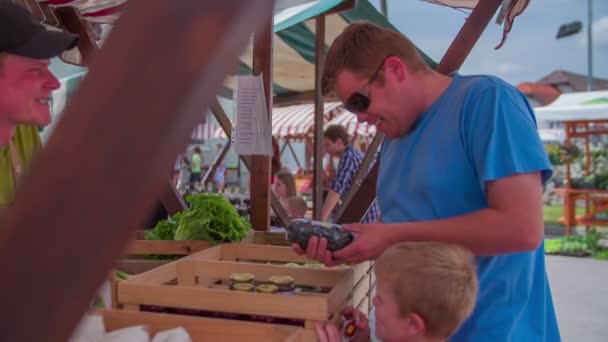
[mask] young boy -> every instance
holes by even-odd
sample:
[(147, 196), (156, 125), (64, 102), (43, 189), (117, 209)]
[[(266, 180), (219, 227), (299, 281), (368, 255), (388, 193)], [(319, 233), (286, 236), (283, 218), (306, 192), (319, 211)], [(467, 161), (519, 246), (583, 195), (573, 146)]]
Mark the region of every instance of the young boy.
[(288, 214), (292, 219), (301, 218), (305, 218), (308, 208), (306, 201), (301, 197), (296, 196), (287, 198), (287, 207), (285, 208)]
[[(460, 246), (435, 242), (406, 242), (395, 245), (382, 254), (378, 259), (375, 266), (377, 279), (375, 295), (373, 299), (376, 314), (375, 334), (381, 341), (420, 342), (446, 341), (472, 312), (477, 297), (477, 281), (474, 261), (472, 253)], [(359, 311), (350, 307), (343, 310), (342, 314), (347, 319), (354, 319), (358, 329), (352, 341), (370, 341), (369, 325), (366, 316)], [(342, 341), (342, 333), (331, 323), (317, 323), (316, 330), (320, 342)]]

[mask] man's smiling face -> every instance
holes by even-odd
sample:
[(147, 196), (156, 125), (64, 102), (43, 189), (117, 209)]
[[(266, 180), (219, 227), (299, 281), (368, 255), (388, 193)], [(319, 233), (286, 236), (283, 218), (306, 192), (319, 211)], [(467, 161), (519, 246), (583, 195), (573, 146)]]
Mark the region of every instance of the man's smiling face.
[(0, 73), (0, 120), (12, 124), (26, 124), (38, 126), (44, 126), (50, 123), (50, 114), (49, 101), (52, 91), (59, 88), (60, 84), (57, 79), (49, 70), (50, 61), (45, 59), (39, 60), (4, 53)]

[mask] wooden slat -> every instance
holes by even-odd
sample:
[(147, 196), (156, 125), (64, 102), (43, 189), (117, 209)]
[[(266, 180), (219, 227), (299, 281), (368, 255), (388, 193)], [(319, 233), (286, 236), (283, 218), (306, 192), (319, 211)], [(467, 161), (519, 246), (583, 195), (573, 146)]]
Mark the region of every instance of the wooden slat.
[(352, 291), (351, 294), (353, 298), (353, 305), (357, 305), (359, 303), (366, 297), (367, 297), (370, 289), (370, 275), (366, 274), (362, 280), (358, 283)]
[[(274, 265), (260, 264), (245, 262), (216, 261), (212, 260), (199, 260), (195, 261), (190, 260), (186, 261), (180, 261), (176, 263), (177, 268), (178, 284), (183, 284), (188, 285), (195, 276), (200, 276), (208, 278), (213, 278), (228, 279), (232, 273), (239, 273), (246, 272), (254, 274), (257, 281), (267, 281), (271, 276), (278, 275), (285, 275), (293, 277), (297, 285), (332, 287), (342, 279), (348, 269), (339, 270), (337, 269), (319, 269), (303, 267), (294, 267)], [(179, 279), (181, 274), (184, 279)]]
[[(252, 227), (256, 230), (270, 230), (270, 184), (271, 168), (269, 156), (259, 156), (255, 155), (251, 157), (250, 179), (251, 213), (251, 219)], [(253, 60), (253, 75), (263, 75), (264, 87), (264, 92), (266, 96), (266, 102), (270, 126), (272, 127), (272, 91), (273, 33), (273, 22), (272, 18), (266, 18), (264, 26), (254, 33)]]
[(358, 223), (366, 213), (372, 202), (376, 197), (376, 190), (377, 180), (380, 162), (378, 160), (372, 167), (356, 193), (355, 192), (349, 205), (345, 207), (341, 215), (337, 218), (336, 223), (340, 224), (349, 223)]
[(130, 259), (123, 259), (116, 262), (115, 269), (125, 272), (130, 275), (134, 275), (142, 273), (164, 265), (170, 262), (166, 260), (152, 260)]
[(326, 297), (322, 296), (280, 296), (281, 305), (276, 305), (278, 299), (276, 294), (252, 293), (219, 289), (212, 289), (201, 287), (170, 285), (155, 285), (135, 283), (124, 281), (118, 283), (118, 292), (117, 299), (119, 304), (153, 305), (178, 308), (184, 308), (261, 315), (267, 315), (275, 317), (279, 317), (318, 320), (327, 320), (329, 316)]
[(352, 269), (348, 269), (348, 270), (343, 280), (339, 282), (336, 286), (334, 286), (328, 295), (328, 308), (329, 312), (334, 313), (338, 313), (344, 307), (344, 302), (352, 299), (352, 294), (351, 292), (354, 287), (355, 282), (354, 279), (354, 273)]
[(165, 240), (167, 241), (159, 240), (133, 240), (130, 244), (127, 250), (127, 254), (132, 255), (144, 255), (148, 254), (171, 255), (186, 255), (211, 247), (211, 245), (206, 241), (175, 241)]
[(322, 162), (323, 160), (323, 145), (324, 139), (323, 135), (324, 117), (324, 110), (321, 79), (325, 60), (325, 16), (320, 16), (315, 19), (315, 78), (314, 89), (315, 93), (314, 102), (315, 107), (314, 126), (314, 158), (313, 187), (313, 218), (317, 220), (321, 219), (323, 204), (323, 181), (324, 175)]
[[(174, 280), (177, 278), (175, 261), (149, 271), (131, 277), (128, 281), (152, 284), (164, 284)], [(189, 255), (181, 259), (181, 261), (188, 260), (215, 259), (219, 260), (221, 257), (221, 246), (217, 246)]]
[(253, 243), (256, 244), (263, 245), (286, 246), (291, 246), (291, 242), (286, 238), (286, 233), (266, 232), (256, 232), (253, 236)]
[(107, 330), (111, 331), (122, 328), (143, 324), (147, 326), (151, 334), (155, 334), (161, 331), (181, 326), (186, 330), (194, 342), (214, 341), (221, 342), (233, 342), (252, 341), (257, 342), (297, 340), (294, 339), (306, 329), (281, 325), (207, 318), (157, 313), (138, 312), (119, 310), (99, 310), (92, 312), (101, 314), (104, 318), (104, 323)]
[(231, 244), (229, 245), (223, 245), (223, 255), (230, 253), (237, 259), (259, 260), (268, 261), (305, 263), (310, 262), (316, 262), (308, 258), (304, 255), (298, 255), (290, 247), (270, 246), (265, 246), (250, 244)]

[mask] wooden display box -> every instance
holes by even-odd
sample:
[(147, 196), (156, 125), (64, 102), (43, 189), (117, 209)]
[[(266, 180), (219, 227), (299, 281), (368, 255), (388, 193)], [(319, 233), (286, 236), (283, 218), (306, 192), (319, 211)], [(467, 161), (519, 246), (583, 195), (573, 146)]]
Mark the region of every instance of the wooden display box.
[[(258, 323), (281, 326), (277, 321), (303, 327), (306, 336), (314, 336), (314, 321), (339, 320), (339, 312), (346, 304), (354, 304), (364, 311), (368, 309), (370, 286), (371, 286), (370, 263), (363, 263), (354, 267), (324, 268), (293, 267), (283, 265), (290, 262), (304, 263), (312, 262), (304, 256), (297, 255), (291, 248), (248, 244), (224, 244), (195, 253), (117, 284), (117, 303), (126, 309), (135, 310), (150, 310), (150, 308), (172, 308), (172, 312), (181, 314), (195, 312), (228, 313), (240, 319), (252, 316), (274, 318), (273, 323)], [(273, 275), (288, 275), (293, 277), (300, 291), (292, 295), (270, 294), (251, 292), (239, 292), (228, 289), (228, 280), (230, 273), (247, 272), (254, 274), (259, 281), (264, 281)], [(320, 293), (311, 291), (310, 288), (323, 289)]]

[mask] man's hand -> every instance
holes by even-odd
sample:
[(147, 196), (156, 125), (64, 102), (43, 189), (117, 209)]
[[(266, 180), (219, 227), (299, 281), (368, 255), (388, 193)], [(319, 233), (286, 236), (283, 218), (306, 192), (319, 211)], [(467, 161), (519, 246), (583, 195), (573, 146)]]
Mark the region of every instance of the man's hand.
[(353, 264), (359, 263), (363, 261), (375, 259), (393, 244), (399, 242), (392, 237), (395, 230), (382, 223), (373, 223), (371, 224), (344, 224), (343, 228), (354, 233), (355, 237), (354, 241), (349, 245), (344, 248), (333, 253), (333, 258), (345, 262)]
[(331, 251), (327, 249), (328, 241), (324, 238), (319, 238), (316, 236), (314, 236), (309, 239), (306, 251), (305, 251), (296, 243), (292, 244), (292, 249), (297, 253), (301, 255), (306, 254), (309, 259), (315, 260), (321, 262), (329, 267), (341, 264), (341, 262), (334, 259)]
[(333, 253), (327, 249), (327, 239), (314, 236), (309, 240), (306, 251), (302, 250), (298, 244), (293, 244), (292, 247), (297, 254), (306, 254), (308, 258), (324, 263), (328, 267), (346, 263), (356, 264), (366, 260), (372, 260), (376, 258), (393, 244), (398, 242), (393, 237), (394, 230), (381, 223), (374, 223), (372, 224), (353, 224), (343, 225), (343, 228), (354, 233), (355, 237), (354, 241), (346, 247)]

